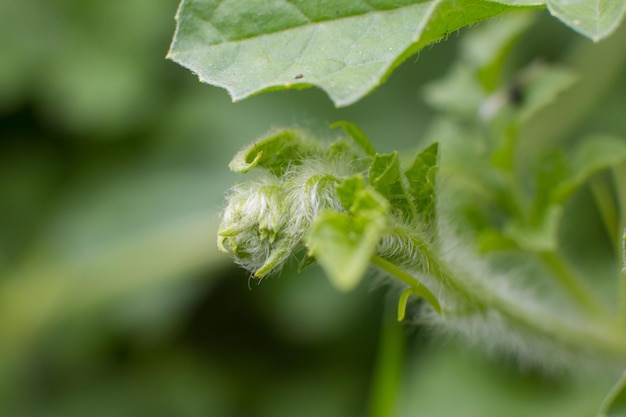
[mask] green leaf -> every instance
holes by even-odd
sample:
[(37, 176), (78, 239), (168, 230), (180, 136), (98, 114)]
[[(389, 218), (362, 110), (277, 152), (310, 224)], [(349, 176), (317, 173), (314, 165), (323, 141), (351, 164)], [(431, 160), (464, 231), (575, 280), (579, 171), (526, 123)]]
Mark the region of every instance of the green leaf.
[(561, 68), (534, 63), (525, 68), (509, 86), (496, 92), (487, 100), (483, 104), (480, 111), (483, 118), (488, 119), (496, 115), (492, 125), (500, 127), (502, 140), (499, 148), (493, 152), (491, 160), (494, 167), (510, 172), (514, 167), (515, 150), (517, 146), (519, 126), (523, 124), (548, 105), (555, 101), (558, 95), (572, 86), (576, 80), (576, 76), (571, 71)]
[(393, 152), (389, 154), (378, 154), (372, 163), (369, 173), (369, 181), (373, 188), (388, 200), (393, 208), (399, 211), (405, 220), (418, 220), (430, 226), (434, 226), (435, 214), (435, 182), (438, 165), (438, 144), (434, 143), (416, 155), (412, 164), (406, 171), (402, 172), (397, 152)]
[(282, 130), (268, 137), (254, 143), (246, 147), (237, 153), (228, 166), (232, 171), (240, 173), (245, 173), (256, 167), (262, 167), (277, 175), (282, 175), (287, 167), (292, 164), (297, 162), (316, 148), (315, 143), (304, 140), (300, 132), (293, 130)]
[(197, 74), (201, 81), (226, 88), (234, 100), (239, 100), (264, 91), (317, 86), (326, 91), (337, 106), (346, 106), (357, 101), (380, 84), (400, 63), (423, 47), (446, 36), (462, 27), (500, 14), (515, 8), (487, 0), (404, 0), (400, 1), (380, 0), (370, 2), (301, 0), (287, 2), (280, 0), (183, 0), (177, 14), (177, 28), (168, 57)]
[[(306, 238), (306, 245), (309, 251), (309, 255), (314, 257), (324, 270), (333, 284), (340, 290), (348, 291), (354, 288), (360, 281), (367, 269), (371, 258), (379, 241), (386, 229), (388, 204), (383, 197), (370, 188), (366, 187), (363, 180), (353, 177), (339, 187), (342, 191), (344, 198), (341, 203), (350, 202), (350, 213), (341, 213), (331, 210), (327, 210), (320, 213), (311, 226)], [(354, 191), (353, 196), (348, 196), (350, 190)]]
[(481, 84), (486, 91), (493, 91), (498, 85), (503, 64), (513, 44), (533, 22), (536, 15), (530, 12), (509, 13), (499, 18), (486, 22), (468, 33), (462, 40), (462, 60), (469, 65), (476, 71)]
[(377, 154), (373, 161), (369, 171), (369, 181), (372, 186), (391, 203), (392, 207), (402, 212), (405, 218), (412, 219), (416, 217), (417, 211), (413, 201), (408, 191), (408, 181), (401, 171), (398, 153), (395, 151), (389, 154)]
[(622, 21), (626, 12), (626, 0), (551, 0), (547, 2), (550, 13), (557, 18), (576, 31), (590, 38), (596, 42), (607, 37), (615, 31)]
[(362, 148), (368, 156), (375, 156), (377, 152), (376, 151), (373, 145), (367, 137), (362, 130), (352, 123), (347, 121), (339, 121), (334, 123), (329, 127), (333, 128), (342, 127), (347, 134), (352, 138), (354, 142)]
[(489, 120), (498, 115), (498, 121), (506, 126), (523, 124), (542, 109), (554, 102), (558, 95), (568, 89), (576, 82), (577, 78), (573, 72), (563, 68), (537, 63), (533, 63), (522, 70), (512, 82), (498, 90), (482, 103), (480, 113), (483, 119)]
[(517, 87), (522, 90), (520, 93), (522, 97), (521, 102), (517, 110), (517, 119), (521, 123), (526, 121), (540, 110), (553, 102), (557, 96), (572, 86), (576, 82), (577, 76), (571, 71), (560, 67), (541, 65), (533, 65), (521, 74)]
[(408, 180), (410, 192), (414, 203), (423, 221), (430, 226), (434, 226), (436, 217), (436, 208), (435, 204), (436, 198), (436, 181), (439, 165), (439, 147), (438, 143), (433, 143), (416, 155), (414, 162), (409, 169), (404, 172)]
[(602, 135), (594, 135), (584, 139), (575, 151), (570, 161), (570, 169), (572, 173), (569, 178), (565, 180), (553, 191), (552, 198), (552, 203), (561, 203), (575, 191), (588, 179), (594, 174), (600, 171), (617, 165), (626, 160), (626, 141), (625, 139)]
[(458, 116), (465, 119), (475, 120), (478, 113), (478, 109), (485, 99), (486, 95), (476, 76), (476, 72), (468, 64), (460, 63), (454, 66), (444, 77), (428, 84), (424, 89), (424, 99), (430, 106), (444, 113)]
[(355, 202), (359, 195), (366, 187), (364, 180), (361, 176), (355, 176), (344, 179), (337, 187), (337, 191), (338, 197), (341, 203), (345, 210), (349, 212), (353, 212), (356, 207)]
[(598, 414), (598, 417), (622, 417), (626, 416), (626, 373), (624, 373), (605, 399)]
[(562, 213), (562, 206), (557, 205), (547, 207), (539, 218), (535, 221), (531, 223), (523, 223), (519, 220), (515, 219), (507, 224), (504, 231), (504, 235), (512, 240), (521, 248), (533, 252), (551, 251), (556, 249), (557, 245), (557, 233), (560, 220)]
[(626, 1), (622, 0), (546, 0), (541, 1), (535, 0), (493, 0), (500, 3), (512, 6), (517, 5), (521, 6), (542, 5), (547, 5), (550, 13), (574, 30), (595, 41), (598, 41), (609, 36), (615, 31), (622, 21), (626, 12)]
[(600, 171), (614, 166), (626, 160), (626, 140), (609, 136), (596, 135), (585, 138), (569, 158), (565, 158), (561, 152), (554, 152), (543, 158), (537, 169), (537, 185), (536, 194), (530, 217), (525, 224), (515, 221), (509, 223), (505, 233), (521, 247), (531, 250), (550, 250), (556, 248), (557, 231), (565, 201), (588, 180), (591, 176)]

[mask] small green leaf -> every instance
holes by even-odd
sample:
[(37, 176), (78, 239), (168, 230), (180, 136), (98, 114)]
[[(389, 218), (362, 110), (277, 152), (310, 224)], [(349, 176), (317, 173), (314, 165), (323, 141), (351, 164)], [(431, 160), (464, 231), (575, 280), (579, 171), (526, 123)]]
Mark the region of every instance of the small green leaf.
[(489, 99), (484, 102), (481, 108), (481, 115), (487, 120), (497, 115), (492, 125), (500, 130), (502, 139), (499, 147), (493, 152), (491, 160), (494, 167), (506, 171), (510, 171), (514, 168), (515, 151), (517, 144), (519, 127), (534, 115), (554, 101), (558, 95), (573, 85), (576, 79), (572, 72), (561, 68), (534, 63), (523, 70), (511, 84), (491, 95)]
[(537, 185), (536, 194), (530, 217), (526, 223), (522, 224), (519, 220), (509, 223), (506, 229), (505, 234), (514, 240), (522, 248), (541, 251), (555, 249), (558, 227), (565, 201), (588, 180), (593, 174), (626, 161), (626, 140), (614, 137), (597, 135), (586, 138), (576, 149), (571, 157), (565, 158), (561, 152), (554, 152), (543, 158), (537, 169)]
[(504, 126), (523, 124), (541, 110), (553, 102), (563, 92), (571, 87), (578, 80), (574, 73), (566, 69), (535, 62), (523, 69), (512, 82), (492, 94), (481, 104), (480, 113), (484, 120), (490, 120), (499, 115)]
[(351, 212), (355, 209), (355, 201), (361, 193), (366, 187), (364, 179), (360, 176), (356, 176), (350, 177), (343, 180), (337, 187), (337, 191), (338, 197), (342, 205), (346, 211)]
[(392, 206), (402, 212), (409, 218), (414, 218), (417, 213), (412, 201), (407, 190), (408, 182), (401, 171), (397, 150), (389, 154), (377, 154), (369, 170), (369, 182), (376, 190), (389, 200)]
[(348, 291), (354, 288), (361, 280), (367, 269), (370, 257), (374, 251), (384, 229), (376, 222), (369, 222), (364, 219), (355, 218), (343, 213), (331, 211), (326, 211), (321, 213), (312, 225), (307, 241), (307, 245), (309, 249), (309, 255), (313, 256), (322, 267), (331, 281), (339, 290)]
[(491, 92), (498, 86), (502, 67), (508, 53), (514, 43), (533, 22), (536, 15), (530, 12), (508, 13), (500, 18), (488, 21), (466, 34), (462, 41), (462, 61), (470, 65), (477, 73), (478, 78), (486, 91)]
[(334, 123), (329, 127), (333, 128), (342, 127), (346, 133), (352, 138), (354, 142), (362, 148), (368, 156), (375, 156), (377, 152), (376, 151), (373, 145), (367, 137), (362, 130), (352, 123), (347, 121), (339, 121)]
[(536, 186), (535, 197), (531, 214), (531, 221), (537, 220), (544, 215), (549, 206), (562, 203), (566, 196), (555, 198), (555, 192), (566, 180), (571, 174), (571, 169), (562, 149), (548, 153), (540, 158), (536, 166), (535, 173), (536, 173), (535, 182)]
[(436, 181), (439, 165), (439, 144), (435, 142), (417, 154), (413, 163), (409, 169), (404, 172), (408, 180), (410, 193), (419, 214), (423, 221), (430, 226), (434, 226), (436, 217), (436, 209), (435, 205), (436, 197)]
[(624, 373), (620, 379), (615, 385), (605, 399), (598, 414), (598, 417), (622, 417), (626, 416), (626, 373)]
[[(333, 284), (342, 291), (349, 291), (358, 284), (368, 268), (370, 258), (374, 252), (379, 241), (386, 229), (388, 204), (386, 200), (372, 189), (365, 187), (363, 180), (353, 176), (338, 187), (344, 195), (344, 202), (350, 203), (350, 213), (341, 213), (330, 210), (322, 211), (313, 222), (305, 240), (310, 256), (314, 256), (317, 261), (322, 267)], [(354, 195), (349, 196), (351, 189)]]
[(501, 231), (490, 227), (482, 229), (478, 234), (477, 241), (478, 249), (480, 253), (487, 253), (497, 251), (519, 249), (519, 245), (512, 239), (503, 234)]
[[(430, 106), (446, 114), (453, 114), (462, 118), (471, 120), (475, 120), (480, 106), (485, 99), (486, 95), (476, 76), (475, 72), (470, 65), (463, 63), (459, 63), (454, 66), (444, 77), (428, 84), (424, 89), (424, 99)], [(462, 90), (463, 94), (459, 94)]]
[(296, 163), (316, 148), (316, 144), (307, 141), (302, 137), (301, 133), (295, 130), (282, 130), (274, 134), (258, 141), (246, 147), (237, 153), (228, 166), (232, 171), (240, 173), (245, 173), (256, 167), (262, 167), (277, 175), (282, 175), (287, 167), (291, 164)]
[(523, 223), (518, 220), (510, 221), (505, 228), (504, 235), (510, 238), (521, 248), (534, 252), (542, 252), (555, 250), (557, 246), (557, 233), (559, 224), (563, 209), (560, 205), (554, 205), (546, 208), (541, 217), (531, 223)]
[(552, 199), (554, 203), (561, 203), (576, 190), (590, 177), (594, 174), (600, 171), (617, 165), (626, 160), (626, 139), (602, 135), (594, 135), (584, 139), (574, 152), (569, 164), (572, 173), (570, 177), (562, 182), (553, 192)]
[(518, 80), (516, 88), (520, 89), (521, 102), (517, 109), (517, 120), (521, 123), (529, 119), (540, 110), (553, 102), (559, 94), (570, 88), (576, 81), (576, 75), (567, 69), (554, 66), (540, 65), (532, 65), (523, 72)]

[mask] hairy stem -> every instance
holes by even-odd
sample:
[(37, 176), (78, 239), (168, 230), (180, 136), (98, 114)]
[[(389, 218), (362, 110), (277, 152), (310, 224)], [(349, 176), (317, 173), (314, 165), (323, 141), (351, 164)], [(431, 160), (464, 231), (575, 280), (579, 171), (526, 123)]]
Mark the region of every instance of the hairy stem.
[[(495, 311), (515, 330), (560, 344), (576, 351), (593, 351), (626, 361), (626, 337), (620, 332), (616, 332), (614, 322), (591, 318), (584, 323), (575, 322), (557, 318), (552, 313), (521, 302), (514, 294), (500, 292), (483, 280), (470, 276), (474, 271), (468, 270), (461, 273), (454, 267), (448, 264), (444, 257), (427, 241), (416, 233), (408, 237), (414, 242), (409, 247), (419, 248), (421, 257), (428, 266), (426, 272), (437, 279), (442, 285), (442, 291), (449, 291), (453, 298), (459, 298), (465, 305), (459, 309), (454, 302), (443, 302), (441, 312), (443, 316), (451, 319), (475, 312)], [(383, 268), (406, 283), (408, 273), (394, 265), (394, 268)], [(414, 254), (405, 253), (406, 259), (414, 258)]]

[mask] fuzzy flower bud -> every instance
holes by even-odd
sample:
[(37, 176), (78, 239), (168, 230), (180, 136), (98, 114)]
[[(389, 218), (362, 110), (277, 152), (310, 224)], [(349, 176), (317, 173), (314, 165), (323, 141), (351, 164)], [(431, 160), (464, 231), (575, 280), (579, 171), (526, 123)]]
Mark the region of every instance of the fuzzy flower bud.
[(329, 162), (314, 159), (292, 166), (280, 176), (264, 171), (257, 172), (250, 181), (236, 185), (227, 198), (227, 205), (223, 212), (218, 237), (218, 246), (222, 251), (231, 255), (239, 265), (251, 271), (255, 277), (260, 278), (280, 269), (289, 258), (303, 248), (302, 244), (303, 238), (318, 213), (324, 209), (342, 210), (336, 190), (336, 186), (342, 178), (352, 173), (348, 165), (333, 161)]

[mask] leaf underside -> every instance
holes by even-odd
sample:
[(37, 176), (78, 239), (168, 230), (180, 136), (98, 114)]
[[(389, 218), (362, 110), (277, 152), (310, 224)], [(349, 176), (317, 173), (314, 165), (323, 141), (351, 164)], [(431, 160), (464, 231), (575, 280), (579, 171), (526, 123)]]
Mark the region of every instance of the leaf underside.
[(608, 36), (620, 24), (626, 9), (626, 0), (558, 0), (540, 1), (518, 0), (404, 0), (400, 1), (384, 0), (357, 1), (352, 0), (182, 0), (177, 15), (177, 28), (168, 57), (197, 74), (201, 81), (227, 89), (234, 102), (264, 91), (315, 86), (324, 89), (337, 106), (345, 106), (356, 102), (383, 82), (398, 64), (424, 46), (444, 37), (460, 28), (512, 10), (527, 8), (548, 7), (551, 13), (576, 30), (595, 40)]

